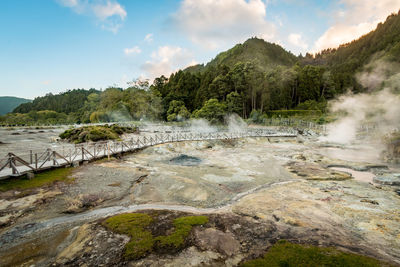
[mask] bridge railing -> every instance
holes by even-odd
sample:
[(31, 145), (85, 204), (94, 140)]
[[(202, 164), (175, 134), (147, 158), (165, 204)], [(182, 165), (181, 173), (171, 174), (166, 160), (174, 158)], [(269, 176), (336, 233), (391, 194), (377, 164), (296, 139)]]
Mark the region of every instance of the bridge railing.
[(79, 163), (85, 161), (89, 161), (132, 151), (159, 144), (184, 141), (222, 140), (225, 139), (236, 139), (246, 137), (293, 137), (297, 135), (296, 130), (289, 130), (282, 132), (269, 129), (251, 129), (241, 132), (220, 132), (198, 133), (188, 132), (166, 133), (159, 133), (152, 135), (145, 135), (121, 141), (111, 141), (97, 142), (81, 144), (64, 148), (46, 149), (45, 151), (37, 152), (29, 151), (29, 153), (18, 155), (11, 152), (4, 158), (0, 160), (0, 179), (12, 176), (17, 176), (27, 172), (36, 171)]

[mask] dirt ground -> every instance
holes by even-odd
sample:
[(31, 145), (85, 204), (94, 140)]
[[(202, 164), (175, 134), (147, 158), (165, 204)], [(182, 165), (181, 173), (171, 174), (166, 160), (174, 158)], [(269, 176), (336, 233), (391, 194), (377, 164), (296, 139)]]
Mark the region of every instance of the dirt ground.
[[(112, 265), (129, 266), (236, 266), (244, 260), (260, 256), (278, 239), (286, 239), (296, 242), (326, 246), (334, 246), (344, 250), (371, 256), (400, 266), (400, 198), (397, 185), (385, 185), (358, 179), (347, 172), (332, 167), (345, 168), (374, 176), (393, 175), (400, 172), (397, 166), (385, 166), (375, 157), (365, 152), (348, 155), (349, 148), (334, 147), (318, 142), (315, 138), (301, 137), (295, 138), (250, 138), (232, 141), (207, 141), (174, 143), (159, 145), (109, 161), (105, 160), (78, 167), (73, 171), (74, 183), (67, 185), (59, 184), (35, 194), (19, 198), (0, 199), (0, 218), (6, 222), (0, 231), (0, 266), (22, 265), (29, 266), (66, 265), (79, 266), (84, 263), (90, 266)], [(139, 260), (128, 262), (122, 257), (124, 246), (129, 240), (126, 236), (113, 233), (101, 226), (100, 222), (109, 216), (125, 212), (151, 212), (147, 210), (163, 210), (168, 217), (180, 214), (206, 214), (211, 220), (205, 227), (194, 227), (184, 248), (175, 253), (152, 253)], [(351, 147), (359, 152), (362, 147)], [(12, 219), (9, 214), (17, 214)], [(51, 241), (53, 246), (46, 245)]]

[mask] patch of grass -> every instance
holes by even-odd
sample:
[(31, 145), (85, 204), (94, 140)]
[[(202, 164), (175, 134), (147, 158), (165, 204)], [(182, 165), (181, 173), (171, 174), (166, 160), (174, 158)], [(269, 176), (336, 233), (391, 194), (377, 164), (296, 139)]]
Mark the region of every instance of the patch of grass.
[(187, 216), (185, 217), (176, 218), (173, 223), (175, 229), (173, 233), (167, 236), (160, 236), (156, 238), (156, 239), (161, 247), (167, 247), (172, 246), (178, 248), (183, 245), (186, 238), (189, 234), (193, 226), (206, 224), (208, 221), (208, 217), (204, 216)]
[(351, 267), (356, 266), (370, 267), (381, 266), (390, 266), (375, 259), (368, 257), (351, 253), (346, 253), (333, 248), (325, 248), (308, 245), (302, 245), (294, 244), (284, 240), (281, 240), (270, 248), (263, 258), (248, 261), (242, 264), (243, 267), (250, 267), (267, 266), (271, 267), (310, 266), (347, 266)]
[(154, 237), (150, 231), (146, 229), (154, 222), (153, 218), (148, 214), (136, 213), (131, 214), (122, 214), (111, 217), (102, 222), (104, 226), (113, 231), (121, 234), (125, 234), (131, 237), (130, 242), (125, 247), (125, 257), (132, 260), (141, 258), (152, 251), (155, 246), (180, 248), (183, 245), (193, 226), (208, 223), (208, 217), (204, 216), (188, 216), (176, 218), (173, 222), (174, 226), (174, 231), (171, 235)]
[(30, 180), (26, 178), (12, 178), (0, 181), (0, 191), (17, 190), (25, 190), (37, 188), (51, 185), (58, 181), (65, 181), (70, 182), (75, 179), (69, 177), (73, 169), (74, 168), (60, 168), (51, 170), (36, 174), (34, 178)]
[(137, 259), (145, 255), (152, 250), (154, 244), (154, 240), (151, 232), (144, 229), (153, 221), (152, 217), (146, 214), (136, 213), (130, 214), (122, 214), (111, 217), (104, 221), (103, 225), (115, 232), (122, 234), (125, 234), (131, 237), (130, 242), (126, 244), (125, 249), (125, 257), (129, 259)]

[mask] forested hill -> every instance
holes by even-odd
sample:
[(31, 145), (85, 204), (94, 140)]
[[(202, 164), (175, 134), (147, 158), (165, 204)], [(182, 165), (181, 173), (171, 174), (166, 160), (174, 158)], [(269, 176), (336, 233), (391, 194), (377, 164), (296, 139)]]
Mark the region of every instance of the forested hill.
[(48, 110), (55, 111), (59, 113), (64, 113), (68, 114), (72, 112), (75, 112), (82, 108), (89, 95), (93, 93), (99, 93), (100, 91), (93, 89), (88, 90), (80, 89), (73, 90), (69, 90), (69, 91), (54, 95), (50, 93), (42, 97), (35, 98), (32, 102), (22, 104), (15, 108), (13, 112), (18, 113), (27, 113), (31, 111), (35, 111)]
[(292, 66), (298, 60), (297, 57), (280, 46), (276, 44), (265, 42), (264, 40), (256, 38), (252, 38), (241, 44), (239, 44), (225, 52), (223, 52), (217, 55), (216, 58), (209, 62), (205, 68), (214, 66), (225, 65), (232, 68), (239, 62), (251, 62), (258, 68), (262, 70), (267, 70), (272, 67), (280, 65), (288, 66)]
[(22, 98), (7, 96), (1, 96), (0, 99), (0, 115), (3, 115), (13, 111), (16, 107), (23, 103), (29, 102), (32, 100)]
[[(400, 63), (400, 10), (399, 13), (390, 15), (384, 23), (380, 23), (376, 29), (358, 39), (346, 44), (341, 45), (338, 49), (327, 49), (315, 55), (315, 58), (304, 58), (303, 60), (304, 64), (309, 64), (320, 65), (328, 67), (333, 74), (335, 80), (343, 82), (342, 88), (353, 87), (357, 91), (364, 90), (354, 82), (354, 74), (362, 70), (372, 59), (373, 56), (375, 61), (378, 59)], [(343, 89), (338, 92), (341, 93)]]
[(169, 109), (172, 100), (183, 102), (186, 109), (190, 112), (200, 110), (209, 99), (216, 99), (220, 103), (225, 105), (228, 112), (236, 112), (246, 118), (254, 109), (262, 113), (269, 110), (286, 109), (323, 109), (327, 100), (351, 90), (356, 93), (368, 90), (357, 82), (355, 74), (361, 71), (368, 70), (367, 66), (371, 61), (379, 59), (389, 62), (394, 61), (400, 62), (400, 13), (389, 16), (385, 22), (378, 25), (376, 29), (355, 41), (341, 46), (337, 49), (327, 49), (314, 56), (310, 55), (296, 57), (278, 45), (269, 43), (256, 38), (252, 38), (219, 55), (206, 65), (197, 65), (171, 75), (168, 79), (162, 77), (156, 80), (155, 86), (162, 96), (165, 109)]
[(223, 65), (232, 68), (239, 62), (251, 62), (259, 69), (264, 71), (270, 68), (281, 65), (284, 66), (291, 66), (298, 61), (297, 57), (277, 44), (269, 43), (261, 39), (255, 38), (251, 38), (242, 44), (238, 44), (232, 48), (224, 52), (219, 53), (216, 57), (204, 66), (204, 64), (200, 64), (186, 68), (184, 72), (196, 73), (203, 72), (210, 68), (214, 68)]

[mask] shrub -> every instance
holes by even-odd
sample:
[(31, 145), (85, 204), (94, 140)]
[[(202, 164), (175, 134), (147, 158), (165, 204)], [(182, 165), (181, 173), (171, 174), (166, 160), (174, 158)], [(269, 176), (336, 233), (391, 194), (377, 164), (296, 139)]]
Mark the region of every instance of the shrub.
[(59, 136), (61, 139), (65, 139), (71, 142), (77, 143), (81, 143), (91, 141), (95, 141), (93, 142), (104, 140), (114, 140), (119, 138), (119, 136), (125, 133), (134, 133), (138, 131), (138, 127), (123, 127), (115, 124), (110, 126), (109, 125), (99, 126), (86, 126), (78, 128), (73, 129), (69, 129), (60, 134)]

